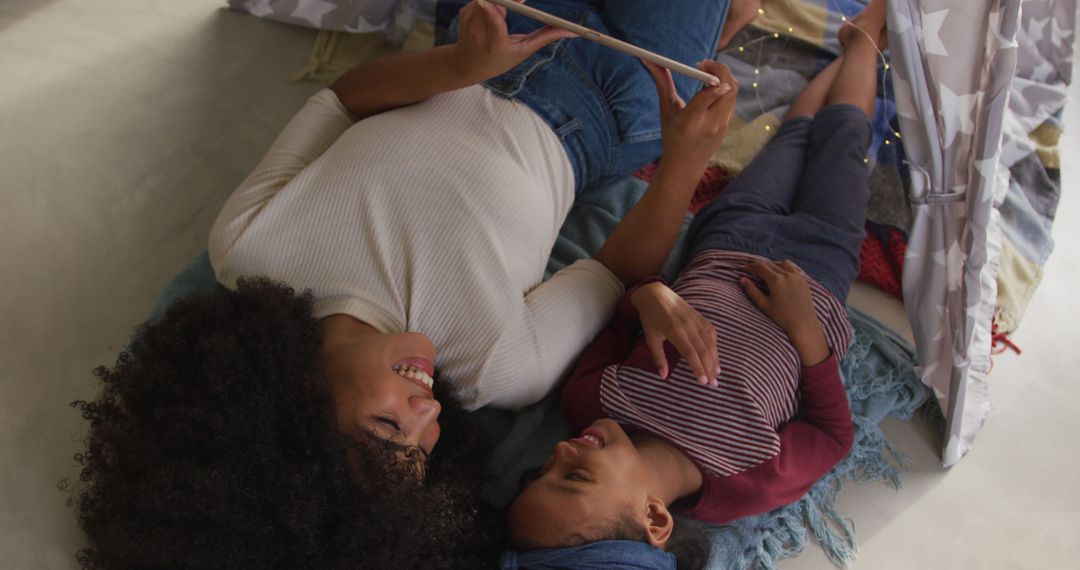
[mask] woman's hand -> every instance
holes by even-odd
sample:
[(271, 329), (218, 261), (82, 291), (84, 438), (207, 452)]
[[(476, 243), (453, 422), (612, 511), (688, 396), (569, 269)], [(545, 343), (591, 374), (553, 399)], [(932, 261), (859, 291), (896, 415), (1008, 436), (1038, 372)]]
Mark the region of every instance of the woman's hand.
[(670, 70), (642, 60), (652, 75), (659, 94), (663, 149), (662, 165), (684, 169), (698, 176), (705, 168), (709, 159), (722, 142), (733, 113), (739, 86), (727, 65), (715, 61), (707, 60), (698, 64), (699, 69), (720, 78), (720, 85), (716, 87), (706, 86), (687, 103), (678, 95)]
[(814, 307), (810, 288), (804, 276), (793, 262), (786, 260), (782, 262), (755, 262), (746, 266), (745, 270), (762, 280), (770, 291), (765, 293), (747, 277), (739, 279), (747, 295), (758, 308), (783, 329), (796, 349), (804, 366), (813, 366), (823, 361), (831, 354)]
[(458, 39), (455, 45), (456, 64), (459, 72), (473, 83), (484, 81), (509, 70), (546, 45), (560, 39), (575, 36), (572, 32), (548, 26), (527, 34), (509, 34), (506, 21), (506, 9), (485, 0), (473, 0), (459, 12), (459, 26)]
[(716, 385), (720, 370), (716, 345), (716, 331), (712, 324), (666, 285), (655, 282), (641, 286), (635, 290), (630, 299), (632, 305), (638, 310), (642, 324), (646, 343), (655, 361), (660, 377), (666, 379), (669, 373), (667, 359), (663, 347), (665, 341), (670, 341), (685, 360), (700, 383)]

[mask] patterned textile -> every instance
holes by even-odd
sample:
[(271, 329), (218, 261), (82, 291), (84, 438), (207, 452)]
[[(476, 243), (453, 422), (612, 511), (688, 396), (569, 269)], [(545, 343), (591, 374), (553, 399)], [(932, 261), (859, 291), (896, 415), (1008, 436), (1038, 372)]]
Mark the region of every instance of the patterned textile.
[(248, 12), (255, 16), (316, 29), (357, 33), (381, 32), (385, 39), (398, 47), (402, 44), (418, 20), (431, 20), (430, 14), (434, 14), (434, 0), (226, 0), (232, 9)]
[[(798, 404), (796, 393), (802, 369), (799, 357), (783, 330), (750, 302), (738, 280), (745, 275), (745, 264), (763, 259), (749, 254), (718, 250), (706, 250), (696, 255), (671, 288), (724, 333), (718, 334), (717, 347), (722, 365), (719, 386), (700, 386), (684, 359), (680, 359), (668, 379), (660, 379), (656, 373), (627, 363), (609, 366), (604, 372), (600, 390), (604, 412), (619, 423), (632, 425), (665, 439), (684, 450), (704, 471), (717, 476), (728, 476), (755, 466), (780, 452), (780, 439), (776, 430), (794, 416)], [(814, 305), (829, 345), (838, 359), (844, 357), (852, 334), (845, 307), (822, 284), (809, 279)]]
[(855, 425), (855, 443), (850, 453), (829, 473), (819, 480), (803, 499), (765, 514), (742, 518), (726, 525), (705, 525), (703, 529), (711, 541), (710, 570), (773, 570), (779, 558), (797, 555), (811, 541), (818, 543), (837, 566), (848, 567), (854, 560), (858, 549), (854, 523), (835, 511), (835, 498), (844, 481), (881, 481), (899, 487), (904, 460), (889, 443), (878, 425), (886, 415), (907, 419), (931, 397), (930, 390), (920, 383), (915, 373), (913, 349), (888, 329), (854, 310), (850, 314), (854, 330), (854, 341), (841, 367)]
[(1030, 299), (1042, 278), (1042, 267), (1055, 246), (1051, 231), (1060, 195), (1060, 177), (1057, 141), (1061, 131), (1055, 117), (1038, 127), (1028, 138), (1034, 145), (1034, 151), (1014, 163), (1009, 169), (1011, 178), (1007, 194), (999, 209), (1002, 233), (1002, 250), (997, 282), (998, 286), (997, 303), (994, 317), (1000, 333), (1010, 333), (1017, 329)]
[(903, 296), (901, 284), (904, 257), (906, 253), (906, 236), (894, 227), (876, 225), (868, 220), (866, 234), (860, 253), (860, 280), (875, 286), (896, 298), (902, 300)]
[[(699, 181), (687, 210), (688, 214), (695, 215), (716, 197), (732, 178), (724, 168), (717, 166), (712, 166), (707, 168)], [(646, 182), (650, 182), (655, 174), (659, 164), (655, 162), (640, 169), (634, 173), (635, 177)]]
[(1076, 0), (1025, 1), (1022, 19), (1019, 0), (980, 0), (958, 3), (945, 0), (903, 0), (890, 3), (889, 19), (893, 82), (910, 177), (909, 198), (915, 211), (903, 278), (905, 305), (914, 328), (923, 382), (932, 387), (947, 419), (943, 463), (952, 466), (970, 449), (973, 439), (989, 413), (987, 384), (1002, 244), (1003, 217), (999, 209), (1010, 192), (1010, 168), (1034, 150), (1027, 136), (1060, 109), (1069, 80)]
[(1043, 276), (1043, 271), (1041, 266), (1027, 259), (1012, 243), (1008, 237), (1004, 237), (999, 261), (998, 286), (995, 315), (996, 334), (1008, 334), (1016, 330), (1024, 312)]

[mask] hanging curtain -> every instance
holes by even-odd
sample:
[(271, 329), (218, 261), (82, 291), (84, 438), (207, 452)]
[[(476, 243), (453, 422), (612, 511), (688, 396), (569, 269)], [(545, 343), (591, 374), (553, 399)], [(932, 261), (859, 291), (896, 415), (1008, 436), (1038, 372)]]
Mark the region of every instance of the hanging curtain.
[(910, 199), (914, 215), (903, 275), (904, 303), (914, 330), (922, 381), (933, 389), (947, 421), (942, 461), (947, 467), (962, 458), (990, 411), (986, 379), (990, 369), (991, 330), (997, 292), (996, 279), (1001, 240), (996, 209), (1004, 198), (1009, 182), (1008, 170), (1000, 163), (1003, 121), (1017, 59), (1016, 35), (1021, 0), (897, 0), (890, 2), (889, 21), (894, 92), (910, 178)]

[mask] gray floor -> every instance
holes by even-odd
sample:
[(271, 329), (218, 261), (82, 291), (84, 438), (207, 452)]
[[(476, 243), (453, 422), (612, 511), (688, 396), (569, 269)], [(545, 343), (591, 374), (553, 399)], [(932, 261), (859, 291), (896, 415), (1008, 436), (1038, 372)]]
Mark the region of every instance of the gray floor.
[[(254, 165), (281, 126), (317, 86), (287, 81), (305, 60), (315, 34), (220, 10), (224, 0), (4, 0), (0, 5), (0, 277), (4, 318), (0, 339), (0, 568), (70, 568), (80, 538), (55, 482), (73, 475), (80, 421), (66, 403), (94, 395), (93, 367), (111, 360), (169, 278), (202, 249), (211, 221), (228, 193)], [(861, 544), (857, 568), (1001, 568), (1074, 567), (1080, 564), (1080, 489), (1076, 438), (1080, 417), (1074, 411), (1080, 392), (1073, 375), (1080, 364), (1073, 321), (1080, 312), (1074, 285), (1080, 277), (1080, 200), (1076, 196), (1079, 121), (1075, 105), (1068, 120), (1073, 132), (1064, 149), (1066, 187), (1055, 231), (1059, 247), (1046, 268), (1046, 278), (1016, 339), (1025, 355), (999, 357), (992, 379), (995, 411), (970, 456), (946, 473), (938, 467), (936, 435), (921, 423), (889, 422), (887, 431), (914, 463), (899, 493), (881, 485), (848, 485), (841, 495), (840, 510), (855, 520)], [(815, 544), (803, 556), (783, 563), (785, 568), (831, 568)]]

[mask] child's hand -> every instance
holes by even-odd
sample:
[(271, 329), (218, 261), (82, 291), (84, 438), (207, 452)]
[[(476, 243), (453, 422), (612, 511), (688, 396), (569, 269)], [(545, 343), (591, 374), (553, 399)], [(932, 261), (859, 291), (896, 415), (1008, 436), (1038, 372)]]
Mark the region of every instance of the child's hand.
[(509, 70), (546, 45), (559, 39), (576, 36), (571, 32), (549, 26), (544, 27), (529, 34), (509, 34), (506, 22), (506, 9), (485, 0), (473, 0), (459, 12), (459, 30), (455, 50), (459, 71), (474, 82), (484, 81)]
[(809, 285), (795, 264), (789, 260), (781, 262), (755, 262), (747, 265), (744, 269), (764, 281), (770, 293), (763, 292), (747, 277), (740, 278), (740, 282), (751, 301), (784, 330), (799, 354), (803, 365), (808, 366), (818, 364), (829, 356), (830, 352), (814, 307)]
[(719, 78), (721, 82), (718, 87), (705, 87), (693, 97), (689, 103), (685, 103), (677, 93), (670, 70), (642, 60), (650, 72), (656, 84), (659, 96), (663, 146), (663, 164), (700, 174), (704, 169), (709, 159), (722, 142), (733, 113), (739, 86), (727, 65), (711, 60), (702, 61), (697, 67)]
[(631, 304), (638, 310), (642, 324), (646, 343), (654, 359), (661, 378), (667, 378), (669, 371), (663, 346), (665, 341), (670, 341), (685, 360), (700, 383), (716, 385), (720, 370), (716, 345), (716, 331), (712, 324), (702, 316), (676, 293), (662, 283), (649, 283), (638, 288), (631, 296)]

